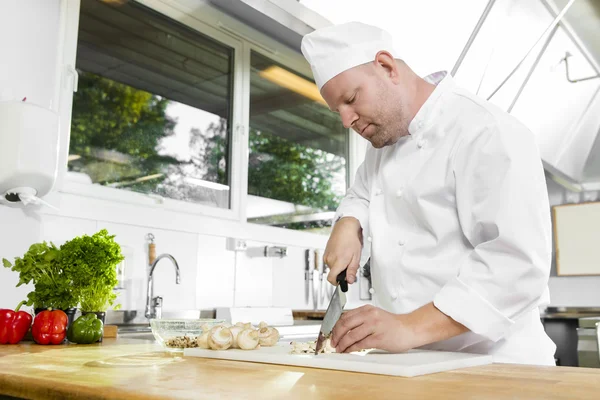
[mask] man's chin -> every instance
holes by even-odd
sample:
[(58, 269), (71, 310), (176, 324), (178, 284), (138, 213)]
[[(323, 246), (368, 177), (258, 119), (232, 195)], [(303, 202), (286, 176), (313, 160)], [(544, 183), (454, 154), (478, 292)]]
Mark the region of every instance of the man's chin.
[(374, 148), (378, 149), (382, 148), (386, 146), (386, 143), (384, 142), (379, 141), (375, 140), (370, 140), (370, 142)]
[(379, 137), (372, 137), (368, 139), (374, 148), (379, 149), (388, 146), (392, 145), (397, 141), (392, 138), (389, 138), (385, 140)]

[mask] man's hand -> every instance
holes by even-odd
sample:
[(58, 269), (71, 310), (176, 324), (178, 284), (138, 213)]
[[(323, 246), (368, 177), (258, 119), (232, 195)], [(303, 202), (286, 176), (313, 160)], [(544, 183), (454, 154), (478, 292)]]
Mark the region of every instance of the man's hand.
[(398, 353), (415, 347), (415, 334), (410, 326), (402, 321), (402, 315), (393, 314), (370, 305), (362, 307), (343, 313), (333, 330), (331, 344), (339, 352), (350, 352), (373, 348)]
[(336, 223), (328, 241), (323, 258), (325, 264), (329, 265), (330, 271), (327, 279), (332, 285), (337, 285), (336, 278), (339, 273), (347, 269), (346, 281), (350, 284), (356, 282), (356, 274), (358, 270), (362, 247), (362, 229), (358, 220), (352, 217), (344, 217)]
[(370, 305), (365, 306), (346, 312), (342, 315), (332, 331), (331, 345), (336, 348), (337, 352), (350, 352), (373, 348), (384, 350), (395, 353), (405, 351), (413, 348), (448, 339), (468, 331), (466, 327), (439, 311), (431, 302), (430, 303), (408, 314), (393, 314)]

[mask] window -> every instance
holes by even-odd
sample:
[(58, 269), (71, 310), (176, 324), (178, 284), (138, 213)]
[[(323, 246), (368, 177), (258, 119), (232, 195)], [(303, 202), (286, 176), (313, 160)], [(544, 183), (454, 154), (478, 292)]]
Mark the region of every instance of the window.
[(234, 53), (232, 49), (134, 2), (129, 2), (116, 6), (94, 0), (82, 0), (76, 65), (79, 73), (79, 89), (74, 95), (68, 166), (69, 171), (85, 174), (96, 184), (222, 208), (230, 208), (231, 159), (230, 155)]
[(251, 57), (250, 90), (250, 119), (247, 217), (249, 222), (289, 228), (327, 232), (335, 210), (346, 189), (346, 168), (348, 131), (344, 128), (338, 115), (330, 111), (312, 80), (292, 71), (253, 51)]

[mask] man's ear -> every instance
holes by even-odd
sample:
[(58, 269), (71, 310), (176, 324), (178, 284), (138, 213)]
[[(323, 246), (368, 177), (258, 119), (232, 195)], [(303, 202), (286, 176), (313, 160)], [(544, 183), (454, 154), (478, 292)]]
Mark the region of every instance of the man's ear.
[(377, 65), (385, 70), (386, 75), (396, 83), (396, 80), (398, 80), (399, 74), (398, 66), (395, 59), (388, 51), (382, 50), (377, 53), (374, 60)]

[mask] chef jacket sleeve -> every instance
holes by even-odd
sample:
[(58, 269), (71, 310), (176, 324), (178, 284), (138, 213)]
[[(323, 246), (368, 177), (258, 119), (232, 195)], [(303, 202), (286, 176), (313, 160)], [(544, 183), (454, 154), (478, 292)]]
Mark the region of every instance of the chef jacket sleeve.
[(362, 164), (358, 168), (353, 185), (349, 189), (339, 205), (334, 218), (335, 222), (344, 217), (354, 217), (359, 221), (364, 235), (369, 231), (370, 177), (370, 166), (372, 163), (372, 149), (369, 149)]
[(457, 276), (447, 283), (435, 296), (434, 303), (437, 308), (475, 333), (494, 341), (500, 340), (520, 315), (536, 307), (547, 286), (551, 261), (551, 239), (550, 210), (544, 174), (540, 156), (532, 132), (510, 117), (504, 126), (493, 126), (464, 139), (457, 147), (452, 160), (455, 178), (457, 211), (464, 239), (472, 246), (472, 250), (461, 265)]

